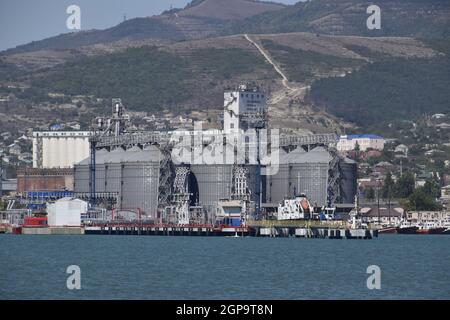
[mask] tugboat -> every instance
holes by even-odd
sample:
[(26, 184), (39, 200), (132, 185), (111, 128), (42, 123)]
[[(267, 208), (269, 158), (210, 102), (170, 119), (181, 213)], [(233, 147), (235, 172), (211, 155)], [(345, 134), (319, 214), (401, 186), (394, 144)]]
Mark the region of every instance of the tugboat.
[(418, 226), (414, 225), (413, 226), (410, 222), (404, 221), (396, 228), (397, 233), (400, 234), (416, 234), (416, 233), (419, 228)]
[(447, 229), (446, 227), (442, 227), (438, 226), (435, 222), (426, 222), (422, 224), (421, 223), (417, 231), (417, 234), (443, 234)]

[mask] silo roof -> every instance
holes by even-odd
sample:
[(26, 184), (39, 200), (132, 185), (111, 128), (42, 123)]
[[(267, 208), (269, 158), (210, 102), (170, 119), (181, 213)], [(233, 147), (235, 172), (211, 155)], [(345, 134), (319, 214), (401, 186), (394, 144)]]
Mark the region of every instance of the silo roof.
[[(106, 159), (108, 159), (110, 152), (105, 149), (102, 149), (96, 152), (96, 164), (104, 164)], [(88, 157), (78, 163), (76, 164), (79, 165), (90, 165), (90, 157)]]
[(323, 147), (318, 147), (308, 152), (305, 151), (300, 147), (286, 155), (287, 163), (328, 163), (331, 161), (331, 157), (328, 151)]
[[(124, 149), (118, 148), (110, 152), (105, 149), (98, 150), (96, 153), (96, 165), (109, 164), (117, 164), (129, 162), (160, 162), (160, 150), (155, 146), (150, 146), (143, 149), (143, 150), (138, 147), (134, 147), (125, 151)], [(78, 165), (90, 165), (90, 156), (77, 164)]]

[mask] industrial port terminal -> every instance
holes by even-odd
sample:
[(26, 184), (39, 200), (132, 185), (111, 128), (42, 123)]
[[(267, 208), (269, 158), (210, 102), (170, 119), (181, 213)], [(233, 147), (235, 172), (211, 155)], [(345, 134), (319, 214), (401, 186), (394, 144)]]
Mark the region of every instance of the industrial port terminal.
[[(336, 152), (338, 137), (334, 134), (303, 135), (276, 129), (269, 129), (267, 101), (266, 95), (257, 86), (241, 85), (224, 93), (223, 130), (203, 130), (200, 123), (195, 125), (193, 130), (135, 132), (129, 129), (130, 121), (120, 99), (114, 99), (112, 103), (112, 117), (98, 117), (89, 136), (90, 155), (74, 166), (74, 191), (70, 196), (84, 201), (89, 204), (80, 217), (82, 233), (91, 234), (184, 235), (281, 236), (343, 238), (371, 238), (377, 236), (376, 230), (369, 230), (359, 223), (356, 197), (357, 189), (357, 164)], [(343, 219), (336, 212), (336, 204), (350, 205), (356, 202), (355, 209)]]

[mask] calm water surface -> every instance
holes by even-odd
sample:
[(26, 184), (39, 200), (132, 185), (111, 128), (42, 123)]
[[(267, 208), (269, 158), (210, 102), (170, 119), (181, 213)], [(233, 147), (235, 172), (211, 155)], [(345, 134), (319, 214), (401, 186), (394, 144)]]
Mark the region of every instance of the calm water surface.
[[(281, 238), (277, 239), (253, 238), (140, 237), (132, 236), (26, 236), (0, 235), (0, 299), (450, 299), (450, 236), (430, 236), (386, 235), (374, 240), (338, 240)], [(70, 265), (78, 265), (81, 269), (81, 290), (69, 291), (66, 286), (66, 268)], [(366, 270), (371, 264), (381, 267), (381, 290), (368, 290), (366, 285), (367, 275)]]

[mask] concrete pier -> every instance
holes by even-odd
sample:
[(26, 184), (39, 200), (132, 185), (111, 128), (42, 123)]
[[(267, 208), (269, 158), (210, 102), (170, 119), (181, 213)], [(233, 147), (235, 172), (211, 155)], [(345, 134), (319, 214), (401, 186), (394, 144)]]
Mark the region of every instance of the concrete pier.
[(139, 225), (128, 226), (124, 225), (118, 226), (87, 226), (84, 228), (85, 234), (96, 235), (124, 235), (147, 236), (250, 236), (251, 230), (245, 227), (229, 228), (225, 228), (209, 226), (206, 227), (202, 226), (161, 226)]
[(340, 227), (328, 227), (324, 226), (320, 227), (304, 226), (300, 227), (294, 226), (274, 226), (230, 227), (196, 226), (163, 226), (141, 225), (106, 225), (102, 226), (85, 226), (85, 234), (108, 235), (131, 235), (140, 236), (144, 235), (151, 236), (227, 236), (231, 237), (240, 236), (265, 237), (273, 238), (278, 237), (315, 238), (340, 239), (371, 239), (377, 237), (379, 233), (375, 230), (359, 229), (351, 229)]
[(255, 236), (260, 237), (286, 237), (309, 238), (346, 239), (371, 239), (379, 236), (377, 230), (355, 229), (341, 229), (319, 228), (297, 228), (293, 227), (291, 228), (269, 227), (256, 227)]
[(80, 227), (53, 227), (39, 228), (23, 227), (22, 230), (22, 234), (25, 235), (83, 235), (84, 233), (84, 228)]

